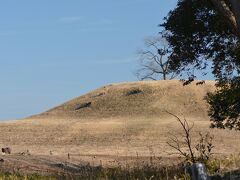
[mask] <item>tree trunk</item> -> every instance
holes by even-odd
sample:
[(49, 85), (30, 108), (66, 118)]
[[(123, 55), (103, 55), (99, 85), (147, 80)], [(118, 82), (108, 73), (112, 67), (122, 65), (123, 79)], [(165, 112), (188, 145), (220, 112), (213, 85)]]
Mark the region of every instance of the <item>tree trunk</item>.
[(166, 76), (167, 74), (164, 70), (162, 76), (163, 76), (163, 80), (166, 80), (168, 78)]
[(240, 0), (229, 0), (232, 5), (233, 9), (233, 13), (235, 16), (236, 21), (237, 25), (238, 32), (240, 35)]
[(231, 3), (232, 7), (232, 11), (230, 8), (226, 3), (224, 0), (211, 0), (213, 4), (216, 8), (216, 9), (226, 20), (229, 24), (235, 34), (240, 37), (240, 0), (227, 0)]

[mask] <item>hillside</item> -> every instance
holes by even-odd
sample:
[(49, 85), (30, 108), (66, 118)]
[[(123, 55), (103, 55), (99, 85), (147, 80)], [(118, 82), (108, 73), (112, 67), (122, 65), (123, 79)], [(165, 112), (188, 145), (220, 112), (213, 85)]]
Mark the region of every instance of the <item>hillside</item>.
[(112, 84), (93, 91), (85, 95), (81, 96), (43, 113), (30, 118), (48, 118), (52, 117), (67, 118), (98, 118), (121, 117), (159, 117), (165, 114), (166, 115), (165, 111), (169, 111), (175, 114), (185, 115), (189, 117), (196, 117), (206, 119), (207, 117), (207, 105), (204, 99), (207, 92), (214, 90), (214, 82), (210, 81), (206, 81), (205, 84), (199, 85), (195, 82), (187, 86), (183, 86), (181, 81), (174, 80), (169, 81), (147, 81), (127, 83), (117, 84)]
[[(96, 164), (102, 163), (108, 166), (117, 165), (119, 161), (123, 162), (129, 161), (133, 161), (139, 158), (146, 160), (152, 155), (169, 159), (160, 163), (172, 163), (171, 158), (176, 158), (176, 152), (166, 143), (169, 139), (170, 134), (176, 134), (181, 136), (182, 130), (174, 117), (166, 113), (167, 110), (181, 117), (185, 116), (189, 123), (194, 123), (194, 128), (192, 134), (192, 141), (195, 142), (199, 139), (199, 132), (211, 132), (214, 136), (215, 153), (222, 155), (238, 153), (240, 148), (239, 140), (240, 136), (239, 132), (226, 130), (209, 129), (210, 122), (207, 113), (207, 104), (203, 99), (207, 92), (214, 91), (214, 82), (207, 81), (205, 84), (196, 86), (195, 83), (184, 87), (180, 81), (146, 81), (144, 82), (138, 82), (115, 84), (106, 86), (74, 99), (48, 111), (22, 120), (3, 122), (0, 123), (0, 131), (4, 134), (0, 139), (0, 147), (11, 147), (14, 155), (18, 156), (30, 152), (31, 156), (21, 158), (25, 159), (44, 156), (44, 159), (60, 159), (78, 164), (83, 161)], [(71, 159), (67, 158), (70, 153)]]

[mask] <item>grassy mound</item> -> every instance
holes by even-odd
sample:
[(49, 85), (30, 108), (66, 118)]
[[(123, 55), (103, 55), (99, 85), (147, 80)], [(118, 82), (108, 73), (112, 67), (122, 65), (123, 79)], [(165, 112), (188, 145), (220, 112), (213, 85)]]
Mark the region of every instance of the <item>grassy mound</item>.
[(214, 82), (210, 81), (206, 81), (205, 84), (199, 85), (195, 85), (199, 82), (195, 82), (187, 86), (183, 86), (182, 82), (175, 80), (169, 81), (149, 81), (126, 83), (108, 85), (72, 100), (41, 114), (31, 117), (34, 118), (62, 117), (69, 118), (97, 118), (120, 117), (158, 117), (164, 114), (166, 110), (176, 114), (186, 114), (189, 116), (206, 119), (207, 115), (207, 105), (203, 98), (207, 92), (214, 90)]

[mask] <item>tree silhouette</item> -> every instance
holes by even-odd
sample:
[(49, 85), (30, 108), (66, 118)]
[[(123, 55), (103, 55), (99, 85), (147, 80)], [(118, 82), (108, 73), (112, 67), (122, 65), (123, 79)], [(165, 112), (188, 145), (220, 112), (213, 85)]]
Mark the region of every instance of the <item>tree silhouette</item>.
[[(217, 89), (215, 93), (208, 93), (207, 100), (210, 105), (209, 113), (212, 123), (212, 127), (233, 129), (240, 130), (240, 48), (239, 23), (239, 16), (240, 8), (236, 9), (239, 5), (239, 1), (234, 4), (232, 0), (179, 0), (177, 6), (174, 10), (170, 11), (163, 24), (161, 25), (164, 29), (165, 37), (169, 43), (172, 52), (170, 56), (170, 69), (177, 72), (180, 70), (188, 73), (190, 82), (194, 79), (195, 75), (191, 74), (192, 70), (188, 67), (199, 70), (205, 70), (210, 66), (217, 82), (216, 85)], [(235, 25), (229, 21), (234, 19)]]

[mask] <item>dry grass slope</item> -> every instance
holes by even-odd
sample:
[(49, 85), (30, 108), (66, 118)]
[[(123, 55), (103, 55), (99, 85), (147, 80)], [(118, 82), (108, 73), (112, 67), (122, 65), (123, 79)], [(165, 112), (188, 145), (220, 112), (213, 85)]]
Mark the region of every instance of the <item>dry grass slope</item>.
[[(137, 82), (108, 85), (72, 100), (41, 114), (33, 116), (24, 120), (5, 122), (0, 123), (0, 131), (5, 135), (0, 137), (0, 147), (11, 146), (15, 155), (28, 150), (32, 156), (42, 156), (53, 159), (59, 158), (64, 161), (69, 161), (76, 163), (83, 161), (99, 164), (100, 160), (104, 164), (110, 166), (118, 163), (117, 159), (124, 162), (126, 158), (130, 161), (134, 161), (138, 157), (145, 159), (152, 155), (165, 158), (164, 163), (169, 163), (167, 159), (175, 158), (174, 152), (166, 144), (170, 133), (179, 133), (181, 130), (179, 125), (174, 118), (165, 112), (167, 110), (179, 116), (185, 116), (190, 122), (194, 122), (195, 128), (193, 134), (193, 138), (197, 138), (200, 131), (210, 131), (215, 137), (215, 153), (220, 155), (238, 153), (240, 148), (239, 137), (240, 139), (240, 133), (226, 130), (222, 131), (209, 129), (209, 119), (207, 115), (207, 104), (203, 99), (207, 92), (214, 91), (214, 82), (208, 81), (205, 84), (197, 86), (194, 83), (188, 86), (182, 86), (182, 83), (178, 81), (147, 81), (143, 82)], [(70, 153), (70, 160), (66, 154)]]
[(166, 110), (176, 114), (183, 114), (187, 116), (196, 117), (206, 119), (207, 117), (207, 106), (203, 99), (207, 92), (214, 90), (214, 82), (210, 81), (206, 81), (206, 84), (196, 86), (196, 82), (184, 87), (182, 83), (176, 80), (172, 80), (170, 81), (148, 81), (108, 85), (72, 100), (48, 111), (39, 115), (30, 118), (47, 118), (51, 117), (60, 118), (93, 118), (132, 117), (160, 117), (165, 114)]

